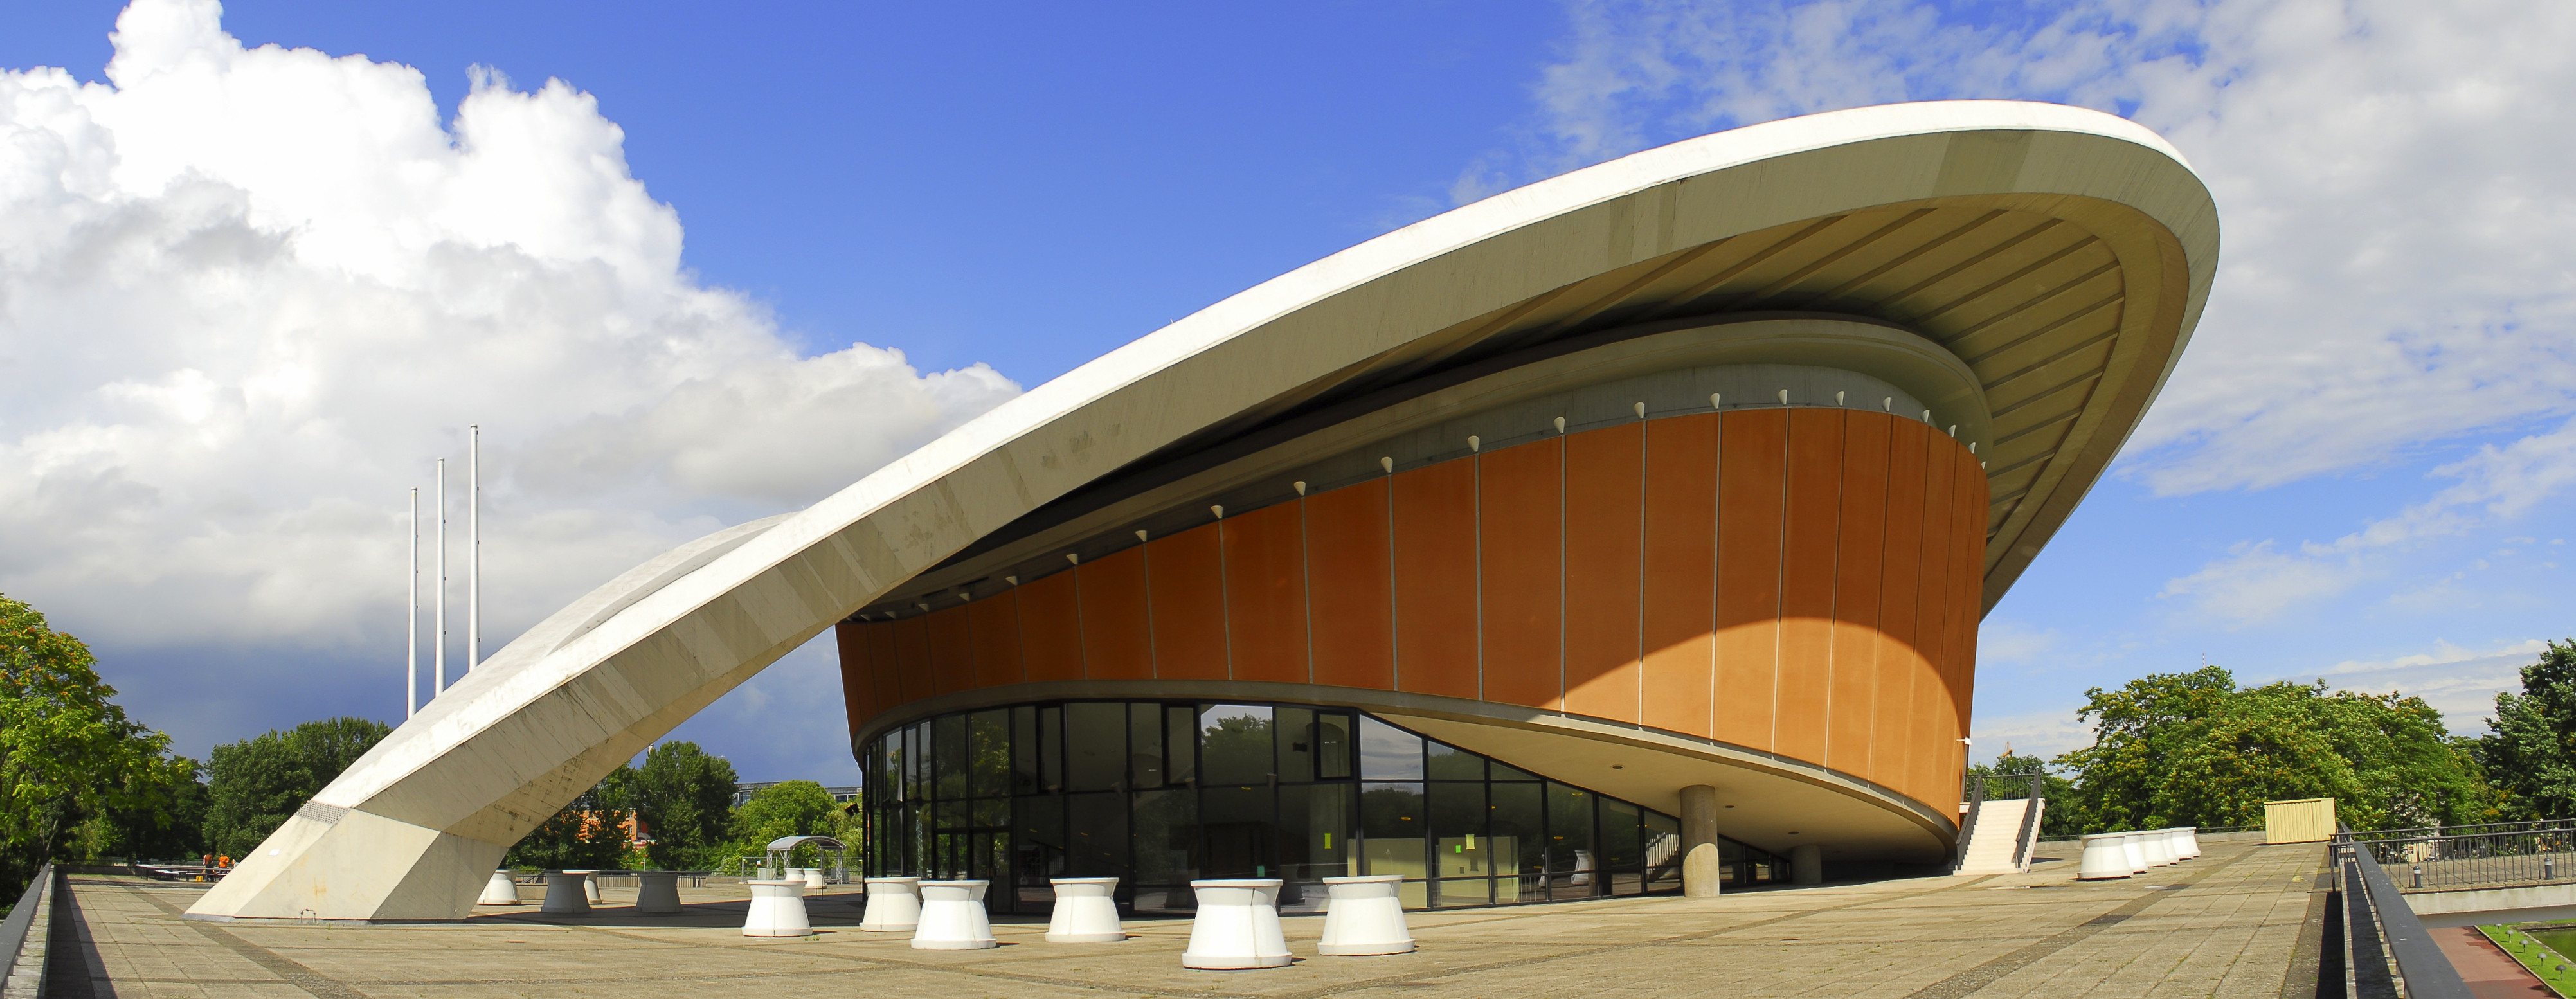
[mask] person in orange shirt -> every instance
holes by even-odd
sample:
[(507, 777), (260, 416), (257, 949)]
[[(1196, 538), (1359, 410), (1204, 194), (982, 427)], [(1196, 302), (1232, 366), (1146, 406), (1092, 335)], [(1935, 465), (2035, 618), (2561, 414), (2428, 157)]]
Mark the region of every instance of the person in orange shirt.
[(228, 869), (232, 864), (232, 859), (225, 855), (217, 855), (217, 869)]

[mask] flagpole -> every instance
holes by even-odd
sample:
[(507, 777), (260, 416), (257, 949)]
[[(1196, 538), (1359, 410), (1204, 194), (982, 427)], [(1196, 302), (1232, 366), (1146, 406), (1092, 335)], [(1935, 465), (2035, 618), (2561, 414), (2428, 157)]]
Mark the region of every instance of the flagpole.
[(434, 674), (433, 699), (444, 691), (446, 684), (445, 662), (446, 658), (446, 624), (447, 546), (445, 542), (446, 520), (444, 457), (436, 460), (436, 546), (434, 654)]
[(418, 634), (419, 596), (418, 592), (419, 558), (418, 488), (410, 488), (410, 513), (411, 529), (409, 547), (409, 609), (407, 616), (406, 719), (413, 717), (417, 712)]
[(467, 616), (468, 645), (465, 669), (470, 671), (480, 664), (479, 577), (479, 425), (469, 425), (468, 603)]

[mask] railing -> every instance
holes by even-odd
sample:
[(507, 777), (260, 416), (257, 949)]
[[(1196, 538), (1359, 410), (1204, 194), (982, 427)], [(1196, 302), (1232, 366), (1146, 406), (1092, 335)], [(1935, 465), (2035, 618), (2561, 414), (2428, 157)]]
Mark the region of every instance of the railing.
[[(2392, 999), (2401, 995), (2416, 999), (2472, 999), (2472, 993), (2378, 863), (2363, 862), (2366, 843), (2357, 841), (2347, 825), (2338, 832), (2329, 848), (2339, 887), (2330, 900), (2340, 904), (2342, 919), (2327, 921), (2327, 958), (2321, 965), (2334, 969), (2334, 982), (2320, 982), (2318, 995), (2351, 995), (2363, 999)], [(2350, 991), (2341, 975), (2348, 968)]]
[(2015, 840), (2014, 863), (2016, 868), (2026, 872), (2030, 865), (2031, 854), (2036, 844), (2036, 835), (2041, 814), (2045, 806), (2045, 799), (2033, 795), (2025, 806), (2023, 822)]
[(2365, 852), (2404, 891), (2516, 887), (2576, 881), (2576, 822), (2560, 821), (2539, 823), (2508, 823), (2464, 828), (2490, 831), (2431, 833), (2430, 829), (2388, 830), (2349, 835), (2355, 850)]
[[(25, 995), (43, 995), (46, 975), (47, 934), (37, 931), (48, 929), (57, 875), (52, 864), (45, 864), (36, 872), (26, 890), (4, 921), (0, 921), (0, 963), (0, 990)], [(14, 981), (18, 988), (8, 988)]]
[(1965, 789), (1968, 807), (1962, 819), (1954, 844), (1953, 873), (1957, 872), (1964, 868), (1970, 843), (1976, 829), (1986, 790), (1983, 778), (1971, 777)]
[(2009, 774), (1969, 775), (1963, 779), (1963, 800), (1973, 801), (1982, 799), (2005, 800), (2039, 797), (2043, 790), (2044, 774), (2031, 773), (2027, 774)]

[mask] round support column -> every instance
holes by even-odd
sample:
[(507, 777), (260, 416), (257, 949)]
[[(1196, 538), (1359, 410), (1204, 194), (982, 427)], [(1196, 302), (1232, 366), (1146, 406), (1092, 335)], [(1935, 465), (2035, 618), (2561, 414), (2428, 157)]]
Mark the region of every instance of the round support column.
[(1792, 847), (1789, 858), (1793, 884), (1806, 885), (1821, 884), (1824, 879), (1822, 873), (1821, 847), (1813, 843)]
[(1685, 897), (1715, 897), (1719, 895), (1726, 873), (1719, 846), (1717, 829), (1719, 808), (1716, 789), (1709, 785), (1693, 785), (1680, 790), (1683, 858), (1682, 869)]

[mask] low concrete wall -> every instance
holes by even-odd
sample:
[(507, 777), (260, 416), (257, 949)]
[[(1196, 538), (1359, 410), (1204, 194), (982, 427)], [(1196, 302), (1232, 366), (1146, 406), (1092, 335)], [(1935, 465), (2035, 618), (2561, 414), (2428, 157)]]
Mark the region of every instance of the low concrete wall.
[(2576, 883), (2515, 888), (2414, 892), (2402, 896), (2422, 923), (2429, 927), (2458, 926), (2576, 919)]

